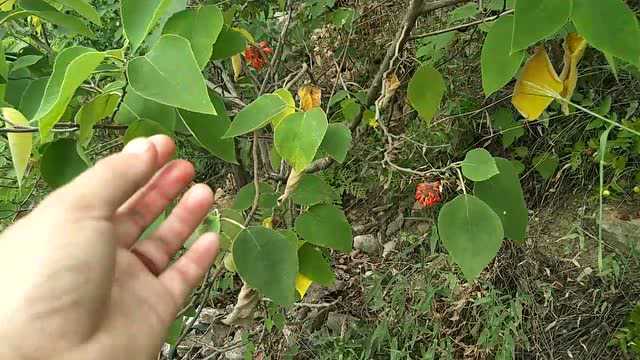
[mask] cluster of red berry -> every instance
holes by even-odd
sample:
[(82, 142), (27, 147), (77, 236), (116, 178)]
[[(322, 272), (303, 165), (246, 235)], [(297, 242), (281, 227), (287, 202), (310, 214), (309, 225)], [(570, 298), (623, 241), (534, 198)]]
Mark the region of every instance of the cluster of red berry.
[(434, 206), (438, 204), (442, 201), (442, 194), (443, 188), (441, 182), (437, 181), (438, 182), (425, 183), (421, 183), (417, 185), (416, 192), (416, 201), (423, 207), (430, 207)]
[(272, 54), (273, 50), (269, 47), (268, 42), (262, 41), (255, 46), (253, 45), (248, 46), (244, 53), (244, 56), (246, 60), (252, 67), (258, 71), (262, 69), (269, 61), (268, 56)]

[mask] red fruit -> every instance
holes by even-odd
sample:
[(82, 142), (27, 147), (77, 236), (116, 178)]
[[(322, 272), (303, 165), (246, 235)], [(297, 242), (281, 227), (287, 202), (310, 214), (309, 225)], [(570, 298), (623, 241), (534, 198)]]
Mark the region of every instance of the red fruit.
[(443, 190), (441, 182), (437, 181), (438, 182), (425, 183), (421, 183), (417, 185), (416, 192), (416, 200), (423, 208), (428, 207), (432, 207), (438, 204), (442, 201), (442, 190)]

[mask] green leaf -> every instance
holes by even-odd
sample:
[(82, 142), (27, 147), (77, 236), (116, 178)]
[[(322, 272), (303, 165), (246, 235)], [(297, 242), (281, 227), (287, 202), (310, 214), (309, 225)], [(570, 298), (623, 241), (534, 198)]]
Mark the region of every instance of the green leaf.
[(224, 19), (221, 11), (216, 5), (210, 5), (201, 7), (188, 9), (175, 14), (167, 21), (162, 33), (179, 35), (189, 40), (198, 63), (201, 69), (205, 67), (212, 55), (213, 49), (213, 45), (216, 41), (224, 25)]
[(221, 248), (224, 249), (228, 249), (232, 248), (233, 243), (239, 234), (242, 230), (242, 226), (245, 220), (241, 212), (235, 209), (227, 208), (222, 211), (221, 215), (220, 228), (221, 228), (220, 232)]
[(283, 88), (275, 91), (274, 94), (278, 96), (286, 103), (287, 107), (285, 111), (280, 112), (278, 116), (277, 116), (271, 120), (272, 127), (275, 129), (280, 123), (283, 119), (295, 112), (296, 108), (295, 100), (293, 96), (289, 90)]
[(572, 17), (573, 22), (580, 35), (584, 37), (588, 43), (603, 52), (624, 60), (640, 67), (640, 30), (636, 16), (623, 0), (580, 0), (574, 2), (574, 7)]
[(87, 169), (88, 166), (79, 154), (76, 141), (69, 138), (65, 138), (45, 145), (45, 149), (40, 164), (40, 172), (42, 177), (52, 189), (56, 189), (68, 183)]
[(559, 160), (557, 156), (549, 153), (546, 153), (541, 155), (537, 156), (533, 159), (533, 167), (545, 180), (549, 180), (555, 173), (559, 165)]
[(19, 0), (18, 5), (23, 9), (27, 11), (27, 15), (33, 15), (41, 18), (51, 23), (62, 27), (73, 32), (89, 37), (93, 37), (94, 33), (90, 30), (84, 22), (75, 16), (62, 13), (52, 6), (41, 0)]
[(324, 138), (319, 149), (318, 153), (326, 154), (335, 160), (340, 163), (344, 162), (351, 147), (352, 139), (352, 134), (348, 127), (342, 124), (329, 124)]
[(171, 346), (175, 346), (183, 331), (185, 323), (182, 316), (179, 318), (174, 320), (170, 326), (168, 330), (168, 334), (164, 342)]
[(43, 98), (49, 79), (48, 77), (44, 77), (35, 80), (31, 82), (25, 90), (22, 96), (19, 104), (19, 108), (24, 115), (28, 119), (33, 119), (37, 113), (41, 102)]
[(142, 119), (146, 119), (154, 121), (163, 126), (166, 130), (171, 131), (175, 130), (176, 120), (176, 112), (174, 108), (143, 97), (138, 94), (129, 87), (126, 92), (126, 95), (123, 103), (115, 118), (115, 122), (122, 124), (130, 124)]
[(351, 227), (343, 212), (335, 206), (331, 205), (316, 205), (295, 220), (295, 230), (305, 241), (320, 246), (347, 252), (352, 250), (353, 238)]
[(438, 222), (439, 235), (444, 245), (453, 259), (461, 268), (466, 279), (470, 282), (477, 277), (496, 255), (501, 246), (504, 236), (504, 232), (500, 218), (486, 203), (472, 195), (461, 195), (452, 201), (444, 205), (439, 215)]
[(429, 63), (420, 67), (411, 80), (408, 89), (408, 96), (410, 103), (424, 121), (430, 122), (438, 110), (445, 92), (446, 86), (441, 74)]
[(525, 131), (522, 125), (514, 120), (513, 112), (507, 108), (501, 108), (496, 111), (491, 118), (492, 126), (501, 131), (502, 135), (503, 148), (508, 148), (521, 137), (525, 135)]
[[(33, 142), (33, 133), (8, 133), (7, 136), (8, 143), (14, 169), (18, 182), (19, 187), (22, 187), (22, 181), (31, 157)], [(10, 121), (17, 126), (28, 126), (28, 120), (17, 110), (10, 108), (2, 108), (1, 110), (4, 118)], [(10, 128), (14, 126), (8, 125)]]
[(26, 55), (20, 57), (14, 61), (11, 65), (10, 73), (24, 68), (27, 68), (35, 64), (40, 61), (43, 57), (44, 56), (36, 55)]
[(220, 136), (227, 131), (231, 122), (226, 113), (223, 101), (216, 96), (212, 96), (212, 101), (218, 115), (211, 115), (191, 112), (184, 110), (177, 111), (185, 125), (202, 146), (206, 149), (213, 155), (225, 161), (232, 163), (237, 164), (235, 149), (235, 143), (233, 139), (224, 139)]
[(118, 104), (121, 97), (120, 94), (114, 93), (108, 93), (99, 95), (89, 102), (83, 105), (80, 110), (76, 114), (75, 121), (80, 127), (78, 139), (79, 144), (86, 147), (89, 143), (93, 135), (93, 126), (99, 122), (111, 116), (114, 112)]
[(524, 242), (526, 238), (526, 234), (528, 223), (528, 212), (523, 192), (518, 174), (511, 161), (501, 158), (496, 158), (496, 163), (500, 172), (499, 174), (485, 181), (475, 183), (474, 193), (477, 197), (489, 205), (500, 218), (503, 226), (506, 237), (517, 242)]
[(161, 134), (170, 135), (169, 131), (158, 123), (154, 121), (146, 119), (142, 119), (136, 121), (129, 125), (129, 126), (123, 137), (123, 142), (126, 144), (132, 140), (136, 138), (143, 137), (148, 137)]
[(310, 244), (306, 243), (298, 249), (299, 269), (299, 273), (311, 280), (325, 286), (329, 286), (333, 284), (335, 280), (335, 275), (329, 263), (320, 251)]
[(245, 37), (239, 32), (225, 26), (219, 35), (213, 47), (212, 60), (222, 60), (231, 57), (244, 51), (247, 45)]
[(263, 127), (279, 116), (281, 112), (285, 111), (289, 108), (287, 104), (280, 96), (272, 94), (268, 94), (260, 97), (240, 111), (233, 120), (228, 130), (222, 138), (231, 138), (246, 134)]
[(94, 7), (90, 5), (87, 1), (83, 0), (54, 0), (75, 11), (79, 14), (93, 23), (100, 26), (102, 25), (101, 19), (100, 15)]
[(504, 16), (496, 21), (487, 35), (482, 49), (481, 58), (482, 77), (483, 87), (486, 96), (489, 96), (509, 83), (517, 73), (525, 57), (525, 51), (519, 51), (511, 54), (511, 42), (514, 16)]
[(465, 177), (475, 182), (488, 180), (499, 173), (499, 171), (494, 158), (486, 149), (475, 149), (468, 152), (465, 159), (462, 164), (462, 171)]
[(328, 122), (325, 114), (323, 110), (319, 108), (315, 108), (307, 112), (301, 113), (294, 113), (283, 120), (275, 130), (274, 139), (275, 146), (279, 154), (298, 172), (302, 172), (313, 161), (326, 133), (328, 126)]
[(341, 102), (341, 109), (344, 119), (350, 122), (354, 120), (358, 115), (361, 111), (361, 107), (357, 100), (352, 98), (350, 98)]
[(567, 23), (571, 14), (572, 4), (573, 1), (567, 0), (517, 0), (515, 6), (515, 15), (511, 51), (514, 52), (526, 49), (537, 42), (553, 35)]
[(295, 278), (298, 272), (298, 264), (297, 247), (278, 232), (262, 227), (251, 227), (242, 231), (234, 242), (233, 247), (233, 256), (238, 272), (246, 283), (251, 287), (258, 290), (277, 304), (282, 305), (292, 304), (295, 300), (294, 287)]
[(85, 47), (71, 47), (62, 51), (57, 57), (54, 66), (53, 73), (48, 81), (43, 98), (35, 118), (39, 125), (41, 137), (47, 139), (51, 130), (63, 115), (76, 90), (92, 73), (105, 57), (104, 53)]
[(127, 69), (131, 87), (140, 95), (157, 102), (190, 111), (215, 115), (215, 110), (209, 98), (205, 81), (188, 40), (176, 35), (167, 34), (161, 37), (158, 42), (147, 55), (132, 59), (129, 63)]
[(129, 40), (131, 47), (131, 53), (135, 53), (149, 33), (151, 29), (166, 10), (171, 3), (171, 0), (121, 0), (121, 10), (122, 24), (125, 36)]
[[(250, 183), (241, 188), (237, 194), (232, 208), (238, 210), (246, 210), (252, 207), (255, 197), (255, 185)], [(273, 201), (275, 192), (272, 186), (266, 183), (260, 183), (259, 186), (260, 193), (259, 208), (266, 209), (275, 207), (277, 205), (277, 201)]]
[(304, 174), (300, 180), (295, 190), (292, 195), (292, 199), (295, 204), (306, 206), (311, 206), (323, 203), (331, 203), (337, 199), (337, 195), (331, 186), (326, 183), (321, 177), (309, 174)]

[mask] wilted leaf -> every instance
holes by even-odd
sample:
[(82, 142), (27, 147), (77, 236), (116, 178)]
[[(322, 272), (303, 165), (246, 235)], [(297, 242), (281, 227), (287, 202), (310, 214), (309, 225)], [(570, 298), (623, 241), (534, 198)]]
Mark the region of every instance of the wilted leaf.
[(539, 118), (546, 109), (553, 101), (555, 96), (560, 96), (560, 93), (563, 89), (563, 84), (552, 65), (544, 47), (539, 47), (534, 54), (525, 65), (521, 73), (515, 88), (512, 103), (522, 115), (529, 120), (535, 120)]
[(231, 60), (232, 62), (232, 66), (234, 73), (234, 81), (238, 81), (242, 73), (242, 66), (243, 64), (241, 55), (237, 54), (237, 55), (232, 56)]
[[(19, 186), (21, 187), (23, 178), (31, 156), (33, 140), (33, 133), (8, 133), (7, 136), (13, 164)], [(18, 111), (12, 108), (2, 108), (2, 116), (13, 124), (6, 123), (7, 128), (11, 129), (17, 127), (24, 126), (28, 126), (28, 120)]]
[(322, 92), (320, 88), (316, 86), (310, 85), (305, 85), (299, 89), (298, 94), (300, 98), (300, 106), (304, 111), (308, 111), (312, 109), (321, 105), (321, 98)]
[[(564, 67), (560, 77), (563, 82), (563, 89), (560, 95), (568, 101), (570, 101), (577, 86), (578, 72), (577, 68), (580, 61), (581, 60), (588, 45), (585, 39), (575, 33), (569, 33), (565, 39), (564, 46)], [(568, 115), (570, 111), (568, 102), (563, 102), (562, 105), (563, 114)]]

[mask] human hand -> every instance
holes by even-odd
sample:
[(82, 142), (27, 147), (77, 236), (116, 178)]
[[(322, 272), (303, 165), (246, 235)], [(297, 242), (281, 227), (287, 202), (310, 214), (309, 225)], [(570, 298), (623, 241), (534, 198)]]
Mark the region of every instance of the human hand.
[(205, 234), (176, 263), (170, 264), (171, 259), (204, 218), (213, 203), (213, 194), (207, 185), (194, 185), (182, 198), (169, 217), (144, 241), (136, 242), (142, 233), (191, 182), (194, 176), (193, 165), (183, 160), (170, 161), (175, 149), (174, 143), (167, 136), (155, 136), (148, 139), (137, 139), (128, 144), (123, 152), (104, 159), (66, 186), (54, 192), (30, 214), (5, 231), (0, 237), (0, 282), (2, 289), (0, 299), (0, 359), (155, 359), (168, 329), (185, 299), (209, 268), (218, 251), (218, 239), (216, 234)]

